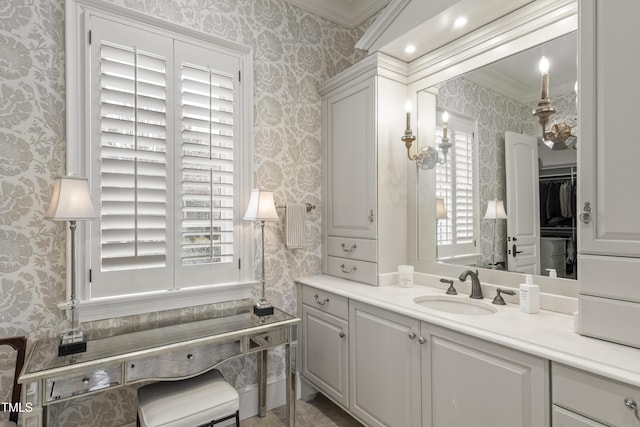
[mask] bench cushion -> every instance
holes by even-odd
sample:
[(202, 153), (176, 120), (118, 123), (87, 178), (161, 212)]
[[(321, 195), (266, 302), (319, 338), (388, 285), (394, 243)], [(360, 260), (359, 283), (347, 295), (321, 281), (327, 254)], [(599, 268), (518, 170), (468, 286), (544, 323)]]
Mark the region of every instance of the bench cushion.
[(239, 396), (237, 392), (222, 376), (218, 370), (214, 370), (186, 380), (159, 382), (141, 387), (138, 391), (138, 411), (141, 427), (160, 427), (197, 426), (235, 413), (239, 408)]

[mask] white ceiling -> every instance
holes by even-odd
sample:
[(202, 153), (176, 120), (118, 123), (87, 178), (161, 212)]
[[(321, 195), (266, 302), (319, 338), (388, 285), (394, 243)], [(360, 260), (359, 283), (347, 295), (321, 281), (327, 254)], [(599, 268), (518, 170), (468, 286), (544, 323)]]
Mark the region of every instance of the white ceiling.
[(381, 9), (390, 1), (388, 0), (285, 0), (287, 1), (317, 15), (318, 15), (350, 28), (354, 28)]
[(573, 32), (552, 40), (468, 73), (464, 77), (492, 90), (524, 103), (529, 103), (540, 98), (541, 80), (538, 64), (542, 56), (546, 56), (549, 60), (550, 64), (549, 74), (550, 78), (550, 96), (552, 100), (554, 94), (564, 94), (573, 90), (577, 77), (577, 34)]

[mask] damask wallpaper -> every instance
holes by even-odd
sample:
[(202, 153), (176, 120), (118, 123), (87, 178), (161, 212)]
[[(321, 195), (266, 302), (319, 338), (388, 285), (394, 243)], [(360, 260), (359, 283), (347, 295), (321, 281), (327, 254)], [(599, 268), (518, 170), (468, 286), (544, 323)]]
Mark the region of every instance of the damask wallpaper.
[[(462, 77), (447, 81), (440, 86), (437, 98), (437, 107), (453, 112), (461, 113), (478, 121), (479, 183), (480, 219), (484, 216), (488, 200), (495, 199), (506, 200), (505, 137), (505, 131), (518, 132), (536, 136), (540, 131), (540, 126), (532, 113), (535, 105), (517, 101)], [(493, 225), (491, 221), (480, 220), (480, 239), (481, 256), (478, 262), (478, 266), (485, 266), (492, 261), (493, 243)], [(568, 115), (576, 115), (575, 92), (552, 97), (552, 102), (558, 111), (551, 119), (564, 120)], [(496, 221), (496, 261), (504, 261), (506, 257), (506, 246), (507, 228), (506, 221)]]
[[(316, 88), (322, 82), (363, 58), (364, 54), (353, 47), (372, 19), (352, 31), (279, 0), (107, 0), (122, 6), (251, 46), (254, 56), (255, 185), (275, 190), (276, 203), (309, 202), (318, 206), (307, 218), (308, 247), (296, 250), (285, 250), (282, 222), (268, 224), (266, 235), (269, 300), (291, 312), (295, 312), (294, 278), (319, 272), (321, 261), (321, 103)], [(26, 335), (30, 341), (57, 335), (66, 324), (57, 304), (65, 300), (65, 224), (44, 220), (55, 176), (65, 173), (65, 107), (64, 0), (0, 0), (0, 238), (0, 336)], [(52, 424), (58, 426), (119, 426), (135, 420), (134, 388), (123, 389), (51, 406)], [(182, 315), (189, 318), (221, 307), (199, 307), (187, 310), (99, 322), (95, 325), (108, 331), (117, 328), (133, 328), (171, 316)], [(239, 390), (255, 382), (255, 359), (248, 358), (225, 364), (221, 370)], [(11, 379), (10, 359), (0, 356), (0, 401), (6, 401)], [(270, 357), (270, 372), (278, 375), (283, 365), (282, 357), (276, 354)]]

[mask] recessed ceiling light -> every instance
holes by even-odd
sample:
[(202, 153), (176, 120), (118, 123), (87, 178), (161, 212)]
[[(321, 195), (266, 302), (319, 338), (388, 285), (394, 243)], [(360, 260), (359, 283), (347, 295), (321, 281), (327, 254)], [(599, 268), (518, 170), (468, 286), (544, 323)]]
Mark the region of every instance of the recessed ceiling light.
[(415, 52), (416, 50), (416, 46), (412, 44), (410, 44), (405, 47), (405, 53), (410, 54)]
[(464, 27), (467, 23), (468, 21), (466, 17), (462, 16), (455, 20), (453, 25), (455, 29), (456, 28), (459, 28)]

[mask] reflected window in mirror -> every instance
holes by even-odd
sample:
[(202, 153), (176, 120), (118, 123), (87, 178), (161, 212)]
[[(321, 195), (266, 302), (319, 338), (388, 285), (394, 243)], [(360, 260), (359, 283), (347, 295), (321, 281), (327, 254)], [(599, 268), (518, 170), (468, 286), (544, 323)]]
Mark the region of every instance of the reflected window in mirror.
[(440, 144), (446, 128), (447, 136), (452, 145), (445, 162), (437, 165), (435, 169), (436, 191), (436, 198), (443, 199), (445, 205), (448, 219), (437, 219), (436, 236), (438, 248), (438, 259), (452, 261), (463, 258), (469, 260), (477, 257), (478, 251), (476, 246), (478, 229), (476, 210), (477, 210), (477, 148), (475, 143), (476, 127), (476, 120), (448, 110), (448, 119), (446, 123), (442, 119), (444, 111), (439, 111), (435, 130), (436, 144)]

